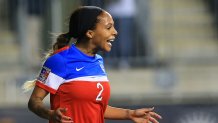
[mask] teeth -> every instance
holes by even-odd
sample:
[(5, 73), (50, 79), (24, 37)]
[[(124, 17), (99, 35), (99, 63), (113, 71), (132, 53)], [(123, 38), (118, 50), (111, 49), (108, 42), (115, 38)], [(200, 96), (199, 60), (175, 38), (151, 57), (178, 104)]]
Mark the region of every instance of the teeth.
[(111, 46), (113, 45), (109, 42), (107, 43)]
[(115, 41), (113, 40), (115, 39), (112, 39), (108, 41), (112, 42)]

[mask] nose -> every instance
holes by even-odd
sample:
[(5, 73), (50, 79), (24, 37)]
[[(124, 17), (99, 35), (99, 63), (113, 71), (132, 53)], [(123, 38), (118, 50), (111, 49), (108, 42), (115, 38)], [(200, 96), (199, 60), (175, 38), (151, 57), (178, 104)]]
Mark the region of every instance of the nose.
[(118, 34), (117, 30), (114, 28), (113, 35), (117, 36)]

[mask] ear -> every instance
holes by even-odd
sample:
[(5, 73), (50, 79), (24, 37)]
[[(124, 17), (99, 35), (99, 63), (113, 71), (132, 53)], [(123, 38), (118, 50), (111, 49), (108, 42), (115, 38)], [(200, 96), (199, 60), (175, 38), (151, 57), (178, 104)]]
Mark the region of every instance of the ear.
[(92, 37), (93, 39), (94, 34), (95, 33), (91, 30), (89, 30), (86, 32), (86, 36), (91, 39)]

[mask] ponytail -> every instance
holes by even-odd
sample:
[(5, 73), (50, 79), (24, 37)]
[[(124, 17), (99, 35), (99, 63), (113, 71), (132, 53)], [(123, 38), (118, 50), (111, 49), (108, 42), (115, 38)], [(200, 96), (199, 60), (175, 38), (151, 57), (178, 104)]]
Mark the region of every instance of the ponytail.
[(69, 44), (71, 37), (69, 34), (70, 33), (62, 33), (64, 34), (60, 34), (57, 38), (57, 39), (53, 46), (53, 51), (55, 51), (59, 49), (68, 45), (69, 45)]
[[(69, 32), (67, 33), (60, 34), (57, 38), (55, 43), (53, 45), (51, 50), (46, 54), (45, 59), (46, 59), (54, 54), (54, 52), (61, 48), (66, 47), (64, 46), (70, 45), (71, 41), (70, 43), (72, 37), (78, 41), (78, 42), (81, 41), (80, 39), (84, 38), (87, 31), (87, 30), (94, 29), (98, 21), (98, 17), (104, 10), (98, 7), (94, 6), (84, 6), (79, 8), (73, 12), (70, 18), (69, 27)], [(35, 81), (37, 80), (31, 80), (33, 81), (28, 81), (24, 83), (23, 87), (24, 91), (28, 91), (29, 90), (33, 87), (35, 86)]]
[(46, 59), (52, 55), (53, 55), (56, 50), (57, 52), (57, 50), (62, 48), (68, 45), (70, 45), (70, 43), (71, 37), (69, 33), (62, 33), (64, 34), (60, 34), (59, 37), (58, 35), (56, 41), (53, 45), (51, 50), (49, 50), (45, 56), (45, 60)]
[(22, 89), (25, 91), (23, 92), (28, 92), (30, 90), (35, 86), (36, 80), (29, 80), (31, 81), (27, 81), (23, 84)]
[[(68, 45), (70, 45), (70, 42), (71, 38), (69, 34), (70, 33), (62, 33), (64, 34), (60, 34), (57, 38), (56, 41), (53, 45), (51, 50), (46, 54), (45, 59), (46, 59), (52, 55), (55, 51)], [(36, 80), (29, 80), (31, 81), (27, 81), (23, 84), (22, 88), (24, 91), (25, 92), (29, 91), (30, 90), (35, 86)]]

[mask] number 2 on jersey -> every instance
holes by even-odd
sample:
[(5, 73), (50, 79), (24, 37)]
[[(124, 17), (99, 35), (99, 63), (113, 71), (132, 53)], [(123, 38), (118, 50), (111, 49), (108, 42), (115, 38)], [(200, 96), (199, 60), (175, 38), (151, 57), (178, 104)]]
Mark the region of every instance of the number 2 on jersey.
[(99, 89), (100, 88), (101, 89), (98, 94), (96, 98), (96, 101), (101, 101), (102, 99), (102, 93), (104, 89), (103, 85), (101, 83), (97, 83), (97, 88)]

